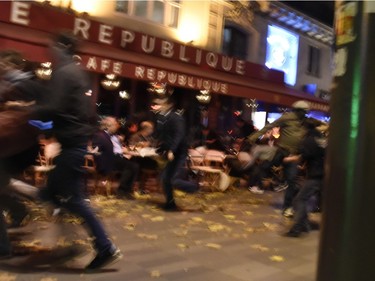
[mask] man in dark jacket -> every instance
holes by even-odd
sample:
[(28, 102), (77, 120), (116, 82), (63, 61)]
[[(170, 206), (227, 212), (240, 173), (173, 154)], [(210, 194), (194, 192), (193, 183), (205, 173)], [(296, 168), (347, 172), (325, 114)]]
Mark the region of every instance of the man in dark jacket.
[(198, 184), (184, 180), (184, 170), (183, 168), (186, 162), (188, 145), (186, 141), (185, 122), (182, 114), (175, 111), (173, 107), (174, 105), (170, 97), (162, 97), (154, 100), (154, 103), (160, 107), (157, 114), (156, 133), (156, 137), (158, 144), (158, 152), (165, 157), (168, 162), (162, 172), (162, 182), (166, 200), (164, 207), (165, 210), (170, 211), (178, 210), (173, 193), (173, 187), (189, 192), (195, 192), (198, 188)]
[(286, 235), (289, 237), (299, 237), (302, 232), (308, 232), (310, 229), (310, 223), (308, 219), (308, 200), (314, 195), (320, 192), (323, 183), (324, 171), (324, 166), (325, 148), (327, 144), (327, 140), (316, 128), (316, 122), (310, 120), (306, 120), (305, 125), (307, 129), (307, 133), (301, 145), (300, 155), (296, 157), (290, 157), (284, 158), (284, 161), (302, 160), (306, 167), (306, 178), (302, 187), (296, 197), (294, 203), (294, 207), (295, 211), (294, 218), (295, 223)]
[(89, 230), (94, 237), (93, 243), (97, 254), (85, 270), (95, 270), (118, 260), (122, 257), (120, 250), (111, 242), (102, 224), (97, 218), (89, 204), (85, 199), (84, 184), (84, 157), (87, 152), (87, 146), (94, 132), (92, 122), (94, 114), (92, 101), (88, 93), (89, 87), (88, 80), (84, 72), (80, 69), (72, 58), (77, 46), (77, 40), (70, 33), (60, 33), (56, 37), (51, 47), (51, 52), (54, 58), (52, 75), (49, 86), (50, 96), (49, 109), (45, 111), (49, 114), (48, 119), (53, 121), (53, 134), (61, 145), (61, 153), (55, 157), (55, 167), (49, 174), (47, 187), (42, 194), (43, 199), (48, 199), (58, 205), (83, 218)]
[(286, 163), (282, 161), (284, 157), (297, 154), (307, 129), (303, 125), (306, 115), (309, 109), (309, 104), (305, 101), (301, 100), (296, 102), (292, 106), (292, 111), (284, 114), (278, 119), (271, 123), (266, 125), (260, 130), (250, 135), (248, 139), (250, 143), (255, 143), (259, 137), (263, 135), (268, 131), (275, 127), (280, 127), (280, 136), (277, 142), (278, 150), (273, 161), (275, 165), (283, 165), (284, 177), (288, 186), (285, 193), (283, 205), (283, 216), (291, 216), (292, 208), (292, 202), (298, 191), (296, 180), (297, 181), (298, 166), (296, 162), (290, 162)]

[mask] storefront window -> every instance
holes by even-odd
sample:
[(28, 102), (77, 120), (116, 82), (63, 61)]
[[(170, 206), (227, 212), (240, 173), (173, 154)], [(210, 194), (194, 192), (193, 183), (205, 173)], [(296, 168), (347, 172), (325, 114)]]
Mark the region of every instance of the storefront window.
[[(136, 16), (143, 17), (147, 17), (147, 7), (148, 1), (134, 1), (134, 15)], [(129, 1), (127, 2), (131, 2), (133, 1)]]
[(179, 13), (180, 7), (180, 1), (151, 0), (147, 1), (131, 0), (127, 1), (119, 0), (116, 2), (115, 11), (126, 14), (130, 16), (134, 16), (138, 17), (145, 18), (154, 22), (166, 25), (167, 26), (177, 28), (178, 24)]

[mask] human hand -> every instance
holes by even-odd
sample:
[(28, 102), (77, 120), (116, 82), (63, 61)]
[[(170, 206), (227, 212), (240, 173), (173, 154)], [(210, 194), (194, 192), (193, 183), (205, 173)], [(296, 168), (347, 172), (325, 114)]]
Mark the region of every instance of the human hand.
[(174, 157), (174, 155), (172, 151), (168, 151), (167, 155), (167, 159), (170, 161), (173, 161)]

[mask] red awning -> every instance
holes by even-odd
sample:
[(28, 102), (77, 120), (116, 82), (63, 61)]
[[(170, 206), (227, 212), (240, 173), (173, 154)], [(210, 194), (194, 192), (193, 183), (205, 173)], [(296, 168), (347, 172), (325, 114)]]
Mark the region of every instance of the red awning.
[[(88, 42), (84, 42), (81, 47), (80, 54), (84, 57), (94, 56), (109, 60), (123, 62), (125, 67), (129, 68), (122, 74), (130, 78), (139, 79), (132, 70), (139, 66), (145, 66), (161, 70), (171, 71), (179, 74), (188, 75), (227, 84), (228, 87), (227, 92), (228, 95), (260, 100), (266, 102), (277, 104), (285, 106), (289, 106), (297, 100), (304, 99), (310, 101), (313, 110), (328, 111), (328, 103), (315, 97), (293, 89), (283, 84), (274, 83), (231, 74), (218, 71), (203, 69), (193, 65), (167, 59), (119, 49)], [(0, 23), (0, 49), (12, 48), (17, 49), (23, 52), (27, 59), (41, 62), (49, 60), (48, 54), (46, 46), (48, 45), (50, 34), (43, 32), (29, 29), (11, 24)], [(97, 68), (96, 72), (105, 72)]]

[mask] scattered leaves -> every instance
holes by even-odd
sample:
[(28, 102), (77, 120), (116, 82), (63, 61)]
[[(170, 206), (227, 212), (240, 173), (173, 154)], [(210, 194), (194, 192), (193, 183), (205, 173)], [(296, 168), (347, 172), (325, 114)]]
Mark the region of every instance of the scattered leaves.
[(278, 229), (278, 225), (276, 224), (275, 224), (264, 222), (263, 224), (268, 230), (275, 231)]
[(183, 251), (184, 251), (189, 248), (189, 246), (185, 244), (181, 243), (177, 244), (178, 247), (179, 248)]
[(223, 216), (229, 220), (233, 220), (237, 217), (234, 215), (225, 215)]
[(208, 243), (207, 242), (206, 247), (218, 250), (222, 248), (222, 246), (218, 244), (214, 243)]
[(155, 216), (157, 217), (152, 217), (150, 220), (154, 222), (160, 222), (165, 220), (165, 217), (161, 216)]
[(194, 217), (190, 219), (192, 222), (203, 222), (204, 221), (203, 218), (199, 217)]
[(274, 255), (268, 258), (271, 259), (269, 260), (276, 262), (284, 262), (285, 260), (282, 256)]
[(251, 244), (251, 248), (252, 248), (259, 251), (264, 252), (271, 250), (267, 247), (263, 246), (260, 244), (253, 244), (252, 246)]
[(150, 234), (140, 233), (136, 235), (138, 236), (138, 237), (149, 240), (157, 240), (158, 238), (159, 237), (155, 234)]
[(136, 226), (134, 223), (130, 223), (122, 227), (125, 229), (130, 231), (134, 231)]
[(160, 271), (156, 270), (152, 270), (150, 273), (150, 276), (153, 278), (159, 278), (161, 275)]

